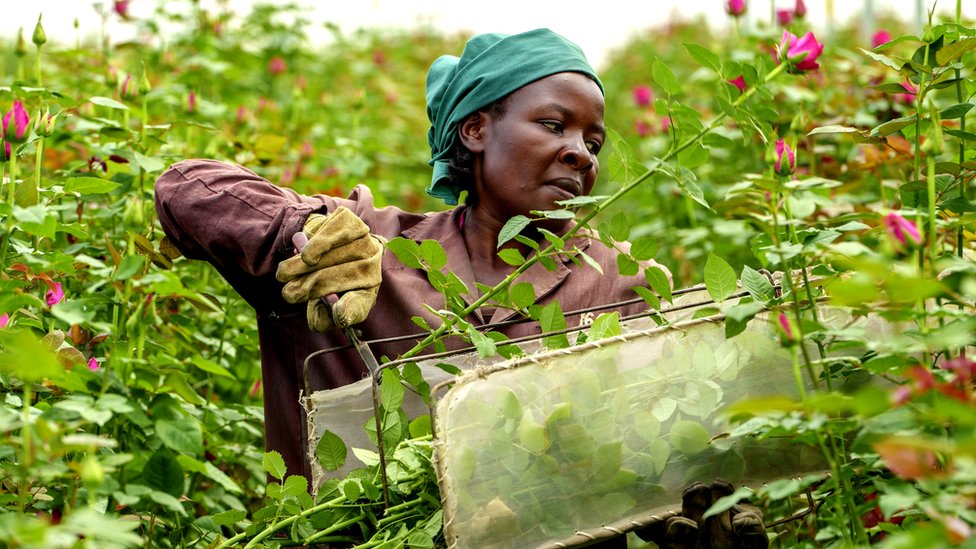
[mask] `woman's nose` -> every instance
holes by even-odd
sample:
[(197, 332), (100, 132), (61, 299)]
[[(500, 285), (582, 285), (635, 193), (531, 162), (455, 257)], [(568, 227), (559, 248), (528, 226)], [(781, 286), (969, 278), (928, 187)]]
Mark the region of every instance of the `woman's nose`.
[(594, 164), (593, 156), (587, 148), (582, 139), (576, 139), (566, 145), (560, 153), (560, 160), (570, 166), (579, 171), (588, 171)]

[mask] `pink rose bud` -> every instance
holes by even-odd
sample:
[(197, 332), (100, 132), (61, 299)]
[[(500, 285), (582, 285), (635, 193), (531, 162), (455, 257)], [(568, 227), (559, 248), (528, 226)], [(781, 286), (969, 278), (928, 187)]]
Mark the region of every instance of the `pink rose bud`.
[(4, 140), (12, 143), (22, 143), (26, 141), (30, 123), (30, 118), (21, 101), (15, 100), (11, 110), (7, 112), (2, 121), (3, 124), (2, 133)]
[(235, 119), (237, 123), (242, 123), (246, 121), (247, 113), (247, 108), (242, 105), (237, 108), (236, 112)]
[(778, 316), (779, 327), (781, 331), (780, 337), (783, 343), (790, 344), (796, 341), (793, 333), (792, 326), (789, 319), (785, 313), (781, 312)]
[(8, 313), (2, 313), (4, 314), (0, 314), (0, 329), (4, 329), (9, 324), (10, 318)]
[(187, 96), (188, 104), (188, 112), (191, 113), (195, 112), (196, 108), (196, 95), (194, 91), (190, 91)]
[(776, 13), (778, 23), (782, 26), (787, 26), (792, 23), (793, 19), (793, 11), (786, 9), (778, 9)]
[[(795, 156), (793, 151), (784, 139), (779, 139), (775, 144), (776, 159), (774, 167), (776, 172), (781, 175), (791, 175), (795, 170)], [(783, 162), (784, 158), (787, 162)]]
[(786, 62), (790, 64), (790, 73), (801, 73), (818, 69), (819, 65), (816, 61), (824, 49), (824, 45), (818, 42), (813, 33), (809, 32), (800, 38), (785, 30), (777, 51), (777, 61), (781, 63)]
[(635, 129), (639, 137), (645, 137), (650, 134), (651, 130), (650, 126), (643, 120), (639, 119), (635, 121)]
[(286, 71), (287, 67), (285, 60), (279, 56), (275, 56), (269, 61), (268, 70), (271, 75), (278, 75), (283, 73)]
[(87, 364), (89, 369), (92, 371), (97, 371), (99, 368), (99, 364), (97, 360), (96, 360), (94, 356), (91, 356)]
[(793, 12), (794, 16), (799, 19), (803, 19), (807, 13), (807, 8), (805, 5), (804, 0), (796, 0), (795, 5)]
[(740, 93), (744, 92), (747, 88), (747, 84), (746, 84), (742, 75), (741, 75), (734, 79), (728, 80), (729, 83), (733, 85), (738, 89)]
[(65, 295), (62, 289), (61, 283), (54, 283), (54, 287), (47, 292), (45, 296), (46, 302), (49, 307), (53, 307), (55, 305), (59, 303), (64, 299)]
[(135, 97), (137, 94), (137, 87), (132, 80), (132, 74), (127, 74), (122, 84), (120, 94), (122, 98)]
[(902, 88), (905, 89), (906, 93), (898, 93), (894, 95), (894, 100), (900, 103), (909, 104), (914, 103), (918, 89), (909, 80), (901, 83)]
[(892, 38), (889, 32), (885, 30), (878, 30), (872, 37), (872, 47), (876, 48), (877, 47), (891, 41)]
[(725, 8), (727, 13), (735, 17), (739, 17), (743, 15), (746, 11), (746, 0), (727, 0)]
[(913, 246), (918, 245), (921, 241), (921, 237), (919, 231), (914, 222), (906, 219), (895, 212), (891, 212), (884, 217), (883, 222), (886, 231), (889, 236), (901, 246)]
[(639, 85), (633, 90), (635, 103), (639, 106), (648, 106), (653, 100), (653, 92), (650, 87), (643, 85)]
[(130, 0), (114, 0), (114, 4), (113, 8), (116, 13), (122, 18), (127, 20), (129, 17), (129, 12), (128, 14)]

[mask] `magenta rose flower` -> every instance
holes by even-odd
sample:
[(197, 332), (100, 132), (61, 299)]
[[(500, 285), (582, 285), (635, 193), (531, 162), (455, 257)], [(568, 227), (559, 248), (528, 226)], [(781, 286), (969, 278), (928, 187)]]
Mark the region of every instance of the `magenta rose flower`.
[(807, 13), (807, 8), (805, 5), (804, 0), (796, 0), (794, 9), (792, 14), (798, 19), (803, 19)]
[(725, 8), (728, 14), (735, 17), (739, 17), (743, 15), (746, 11), (746, 0), (727, 0)]
[(195, 112), (196, 108), (196, 102), (197, 100), (195, 91), (190, 91), (187, 96), (188, 112), (191, 113)]
[(281, 74), (285, 72), (287, 68), (287, 64), (283, 58), (279, 56), (275, 56), (269, 61), (268, 70), (271, 75), (277, 75)]
[(99, 370), (99, 364), (95, 357), (93, 355), (89, 360), (87, 364), (88, 368), (92, 371), (96, 371)]
[(130, 0), (115, 0), (113, 8), (118, 15), (124, 19), (129, 19), (129, 6)]
[(777, 49), (777, 61), (790, 63), (790, 72), (801, 73), (818, 69), (819, 65), (816, 61), (824, 49), (824, 45), (818, 42), (813, 33), (809, 32), (800, 38), (788, 31), (784, 31), (783, 37)]
[(872, 37), (872, 47), (876, 48), (877, 47), (891, 41), (892, 38), (889, 32), (885, 30), (878, 30)]
[(0, 329), (4, 329), (9, 324), (10, 318), (8, 313), (2, 313), (4, 314), (0, 314)]
[(786, 9), (778, 9), (776, 13), (778, 23), (782, 26), (787, 26), (792, 23), (793, 19), (793, 11)]
[(780, 330), (780, 336), (781, 342), (785, 345), (792, 345), (795, 341), (791, 322), (785, 313), (781, 312), (778, 316), (778, 322)]
[(885, 229), (888, 235), (901, 246), (913, 246), (918, 245), (921, 241), (921, 237), (919, 231), (914, 222), (907, 219), (895, 212), (891, 212), (884, 217), (883, 221)]
[(795, 170), (795, 157), (794, 152), (784, 139), (779, 139), (775, 145), (776, 160), (774, 166), (776, 173), (783, 175), (791, 175)]
[(745, 91), (747, 88), (747, 84), (746, 84), (742, 75), (741, 75), (734, 79), (728, 80), (729, 83), (733, 85), (738, 89), (740, 93)]
[(16, 99), (13, 104), (11, 110), (6, 113), (2, 120), (2, 136), (5, 141), (12, 143), (22, 143), (26, 141), (30, 122), (30, 118), (22, 102)]
[(51, 307), (59, 303), (64, 299), (65, 295), (62, 289), (61, 283), (54, 283), (53, 289), (49, 289), (45, 296), (45, 299), (48, 306)]
[(648, 106), (653, 100), (653, 91), (649, 86), (643, 85), (639, 85), (634, 88), (633, 94), (635, 103), (639, 106)]

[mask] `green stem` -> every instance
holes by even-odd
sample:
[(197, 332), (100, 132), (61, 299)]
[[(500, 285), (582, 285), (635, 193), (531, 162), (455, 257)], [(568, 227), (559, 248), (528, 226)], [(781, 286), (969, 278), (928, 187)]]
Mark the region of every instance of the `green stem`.
[[(33, 462), (32, 449), (32, 430), (30, 412), (31, 412), (32, 390), (32, 382), (24, 380), (23, 385), (22, 420), (21, 436), (22, 440), (22, 449), (21, 463), (26, 471), (30, 471)], [(26, 511), (29, 482), (29, 478), (22, 478), (18, 487), (18, 497), (19, 509), (22, 514)]]
[(36, 49), (37, 51), (35, 68), (36, 72), (37, 84), (39, 88), (43, 86), (42, 80), (41, 57), (41, 45), (37, 45)]
[[(345, 497), (341, 496), (312, 507), (269, 526), (262, 531), (245, 546), (246, 548), (253, 547), (255, 543), (266, 538), (275, 532), (283, 528), (300, 519), (337, 505), (345, 501)], [(225, 549), (230, 547), (234, 547), (241, 541), (247, 537), (246, 532), (242, 532), (218, 545), (215, 549)]]
[(935, 248), (936, 244), (936, 202), (935, 179), (935, 159), (932, 155), (928, 155), (928, 161), (927, 180), (928, 210), (929, 223), (928, 224), (928, 242), (926, 247), (928, 252), (930, 272), (933, 278), (937, 275), (935, 263), (936, 252)]
[(35, 160), (35, 187), (39, 190), (42, 188), (41, 183), (41, 176), (45, 139), (46, 138), (42, 137), (37, 140), (37, 146)]
[(366, 518), (366, 514), (360, 514), (341, 522), (334, 523), (330, 526), (324, 529), (319, 531), (303, 540), (304, 544), (309, 544), (313, 542), (317, 542), (332, 533), (343, 529), (362, 521)]
[[(400, 356), (401, 359), (409, 358), (417, 355), (448, 332), (460, 319), (466, 318), (472, 313), (508, 287), (520, 276), (543, 257), (547, 257), (555, 253), (555, 246), (551, 244), (529, 258), (500, 282), (455, 316), (445, 318), (443, 323), (413, 347)], [(573, 236), (593, 218), (660, 170), (662, 166), (719, 126), (728, 114), (723, 111), (697, 133), (680, 145), (671, 149), (666, 155), (659, 159), (643, 173), (605, 199), (594, 207), (563, 235), (564, 240)], [(732, 105), (735, 109), (755, 94), (758, 87), (751, 87), (741, 94)], [(787, 63), (781, 63), (772, 69), (763, 80), (763, 85), (776, 77), (786, 69)]]
[[(922, 100), (925, 93), (925, 72), (920, 72), (920, 80), (916, 96), (915, 113), (915, 145), (913, 159), (913, 168), (914, 180), (918, 181), (921, 177), (919, 162), (920, 144), (920, 127)], [(924, 251), (922, 247), (919, 247), (918, 254), (918, 266), (921, 271), (924, 265)], [(929, 51), (930, 45), (926, 42), (923, 59), (929, 60)], [(916, 225), (921, 226), (920, 213), (916, 217)], [(918, 203), (918, 191), (913, 193), (916, 198), (915, 202)]]
[[(8, 203), (12, 208), (15, 204), (16, 182), (16, 177), (17, 173), (16, 166), (16, 148), (11, 144), (11, 152), (9, 161), (10, 165), (10, 174), (8, 188)], [(9, 250), (10, 241), (13, 236), (13, 216), (12, 213), (7, 217), (6, 229), (2, 246), (0, 249), (0, 270), (6, 266), (7, 255)]]

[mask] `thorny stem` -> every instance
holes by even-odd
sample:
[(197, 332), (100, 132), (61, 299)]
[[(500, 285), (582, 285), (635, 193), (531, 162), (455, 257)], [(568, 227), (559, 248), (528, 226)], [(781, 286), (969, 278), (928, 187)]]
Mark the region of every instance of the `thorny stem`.
[[(245, 547), (253, 547), (255, 543), (266, 538), (275, 532), (287, 526), (301, 518), (303, 518), (337, 505), (345, 501), (345, 496), (340, 496), (333, 499), (305, 510), (300, 513), (291, 516), (266, 528), (251, 540)], [(218, 549), (225, 549), (234, 546), (247, 537), (246, 531), (238, 534), (226, 540), (215, 548)]]
[[(9, 162), (10, 166), (10, 172), (8, 188), (8, 204), (11, 208), (15, 205), (17, 171), (16, 166), (16, 148), (12, 144)], [(7, 218), (6, 229), (2, 246), (0, 249), (0, 269), (5, 266), (10, 243), (13, 231), (13, 212)]]
[[(550, 243), (547, 247), (534, 254), (496, 285), (457, 315), (445, 318), (441, 325), (413, 347), (400, 356), (401, 359), (414, 357), (440, 338), (457, 324), (458, 320), (465, 318), (508, 287), (520, 276), (543, 257), (547, 257), (555, 253), (555, 245)], [(727, 113), (723, 111), (695, 135), (678, 146), (673, 148), (665, 155), (657, 160), (643, 173), (595, 206), (572, 226), (562, 238), (567, 239), (573, 236), (593, 218), (656, 173), (668, 162), (716, 128), (727, 117)], [(767, 83), (785, 70), (788, 64), (783, 62), (772, 69), (764, 78), (763, 84)], [(737, 107), (753, 96), (758, 88), (754, 86), (749, 88), (738, 97), (732, 106)]]

